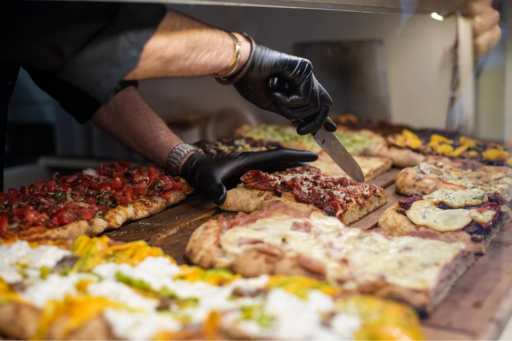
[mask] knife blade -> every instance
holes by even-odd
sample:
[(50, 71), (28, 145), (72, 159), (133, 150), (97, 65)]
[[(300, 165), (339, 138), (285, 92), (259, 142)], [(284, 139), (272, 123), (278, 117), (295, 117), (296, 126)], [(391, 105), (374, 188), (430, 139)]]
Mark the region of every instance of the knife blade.
[[(315, 133), (312, 133), (315, 141), (332, 159), (347, 175), (357, 182), (363, 182), (365, 181), (363, 173), (360, 167), (352, 156), (335, 136), (332, 132), (327, 131), (323, 125), (322, 128)], [(290, 88), (289, 84), (278, 77), (273, 77), (267, 82), (270, 89), (286, 92)], [(292, 122), (296, 126), (298, 126), (302, 120)]]
[(353, 179), (358, 182), (363, 182), (365, 181), (363, 173), (359, 165), (352, 156), (335, 136), (333, 133), (328, 131), (323, 127), (315, 133), (312, 134), (316, 143), (330, 156), (335, 163)]

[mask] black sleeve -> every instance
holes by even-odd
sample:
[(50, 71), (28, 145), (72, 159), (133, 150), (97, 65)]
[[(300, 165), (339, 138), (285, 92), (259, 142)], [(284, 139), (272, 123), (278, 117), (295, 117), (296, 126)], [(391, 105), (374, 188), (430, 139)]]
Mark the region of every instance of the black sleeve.
[(9, 12), (3, 24), (9, 27), (7, 41), (8, 51), (4, 56), (7, 60), (20, 62), (39, 86), (57, 100), (71, 114), (80, 122), (86, 122), (102, 104), (106, 103), (116, 92), (124, 76), (138, 65), (142, 49), (154, 32), (166, 13), (166, 6), (158, 4), (139, 4), (71, 2), (24, 2), (13, 1), (7, 5)]

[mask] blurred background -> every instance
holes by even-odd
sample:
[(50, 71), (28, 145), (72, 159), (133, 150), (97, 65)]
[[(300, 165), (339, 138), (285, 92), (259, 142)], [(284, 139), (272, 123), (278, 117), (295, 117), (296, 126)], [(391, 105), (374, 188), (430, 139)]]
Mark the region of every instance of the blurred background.
[[(359, 117), (376, 118), (419, 127), (445, 128), (450, 101), (450, 90), (454, 60), (452, 51), (457, 35), (457, 21), (454, 15), (438, 20), (427, 14), (403, 15), (399, 13), (373, 13), (303, 9), (200, 5), (170, 5), (173, 9), (228, 31), (247, 32), (259, 43), (280, 51), (306, 57), (313, 62), (315, 74), (334, 99), (333, 113), (352, 113)], [(5, 182), (7, 187), (17, 187), (41, 178), (50, 178), (54, 169), (79, 169), (111, 160), (126, 159), (137, 160), (138, 156), (88, 123), (84, 125), (77, 123), (50, 97), (35, 85), (25, 71), (21, 70), (10, 104), (7, 133)], [(230, 136), (235, 128), (245, 123), (256, 125), (262, 122), (287, 123), (278, 116), (262, 111), (240, 97), (232, 87), (219, 85), (212, 77), (156, 79), (139, 82), (139, 91), (156, 112), (187, 142)], [(475, 123), (473, 135), (482, 139), (507, 140), (512, 138), (512, 99), (507, 99), (504, 94), (512, 92), (512, 40), (507, 33), (507, 22), (512, 22), (512, 3), (496, 0), (495, 5), (501, 12), (502, 39), (489, 55), (479, 60), (475, 67), (474, 79), (475, 83), (474, 99)]]

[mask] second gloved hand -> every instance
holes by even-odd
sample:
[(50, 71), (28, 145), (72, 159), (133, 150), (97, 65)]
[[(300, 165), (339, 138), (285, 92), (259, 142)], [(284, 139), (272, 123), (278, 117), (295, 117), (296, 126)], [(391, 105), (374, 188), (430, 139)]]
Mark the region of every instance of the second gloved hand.
[(316, 153), (287, 149), (282, 149), (278, 149), (260, 152), (249, 152), (222, 154), (208, 154), (194, 153), (190, 155), (181, 168), (180, 175), (189, 181), (195, 189), (203, 188), (211, 198), (215, 204), (219, 205), (223, 204), (226, 199), (226, 188), (225, 183), (230, 180), (237, 180), (249, 170), (266, 170), (282, 166), (284, 168), (291, 163), (303, 163), (315, 161), (318, 157)]
[(332, 99), (313, 74), (313, 66), (309, 60), (275, 51), (263, 46), (253, 43), (250, 58), (241, 73), (242, 77), (234, 85), (237, 91), (246, 99), (262, 109), (274, 112), (292, 121), (301, 121), (296, 131), (302, 135), (315, 132), (324, 125), (327, 130), (336, 131), (336, 126), (328, 117), (329, 110), (332, 104)]

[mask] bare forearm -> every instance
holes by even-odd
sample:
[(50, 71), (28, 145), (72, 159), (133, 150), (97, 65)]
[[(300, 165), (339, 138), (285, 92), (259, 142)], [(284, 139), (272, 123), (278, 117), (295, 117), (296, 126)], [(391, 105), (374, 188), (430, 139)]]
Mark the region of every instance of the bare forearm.
[(93, 117), (92, 122), (106, 132), (138, 153), (149, 160), (161, 166), (165, 166), (167, 156), (173, 147), (182, 142), (167, 126), (162, 120), (143, 99), (134, 87), (128, 87), (119, 93), (97, 111)]
[[(209, 26), (189, 17), (169, 10), (152, 37), (146, 44), (142, 52), (140, 61), (137, 67), (125, 76), (125, 80), (164, 77), (195, 76), (207, 75), (222, 72), (233, 60), (235, 56), (235, 50), (233, 41), (226, 32)], [(241, 58), (238, 69), (244, 65), (250, 53), (250, 43), (238, 34), (237, 36), (242, 41)]]

